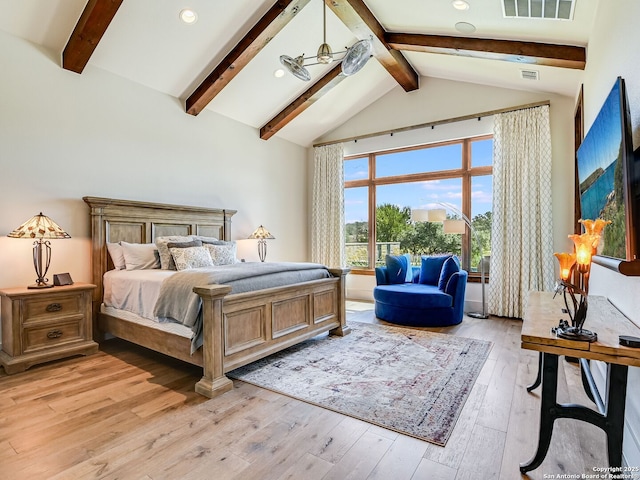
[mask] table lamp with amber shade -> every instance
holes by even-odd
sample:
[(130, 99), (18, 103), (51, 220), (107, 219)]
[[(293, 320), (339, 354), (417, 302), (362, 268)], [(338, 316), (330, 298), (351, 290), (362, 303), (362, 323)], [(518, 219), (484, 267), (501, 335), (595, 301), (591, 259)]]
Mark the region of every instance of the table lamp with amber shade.
[(50, 218), (40, 213), (30, 219), (8, 234), (8, 237), (15, 238), (36, 239), (33, 245), (33, 257), (34, 267), (37, 275), (36, 284), (27, 286), (30, 288), (49, 288), (54, 286), (48, 283), (48, 279), (45, 277), (50, 265), (51, 257), (51, 252), (50, 239), (67, 239), (72, 237)]
[[(596, 251), (604, 227), (612, 221), (596, 220), (580, 220), (585, 229), (585, 233), (569, 235), (570, 239), (574, 242), (574, 253), (554, 253), (559, 262), (561, 286), (563, 293), (566, 309), (571, 321), (561, 320), (555, 331), (558, 337), (566, 339), (593, 342), (597, 340), (597, 334), (583, 328), (586, 318), (588, 303), (588, 289), (590, 269), (592, 256)], [(577, 286), (569, 281), (574, 265), (577, 272)]]

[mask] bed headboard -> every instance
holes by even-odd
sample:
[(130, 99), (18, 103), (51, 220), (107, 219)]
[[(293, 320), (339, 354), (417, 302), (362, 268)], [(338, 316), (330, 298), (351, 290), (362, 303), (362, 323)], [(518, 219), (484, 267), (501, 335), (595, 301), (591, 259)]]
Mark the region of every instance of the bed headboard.
[(133, 243), (153, 243), (156, 237), (170, 235), (200, 235), (214, 237), (223, 240), (231, 241), (231, 217), (235, 214), (236, 210), (186, 206), (83, 196), (83, 200), (90, 206), (92, 247), (92, 283), (98, 287), (94, 292), (94, 316), (96, 315), (103, 295), (103, 286), (102, 279), (105, 272), (114, 268), (106, 248), (107, 243), (122, 241)]

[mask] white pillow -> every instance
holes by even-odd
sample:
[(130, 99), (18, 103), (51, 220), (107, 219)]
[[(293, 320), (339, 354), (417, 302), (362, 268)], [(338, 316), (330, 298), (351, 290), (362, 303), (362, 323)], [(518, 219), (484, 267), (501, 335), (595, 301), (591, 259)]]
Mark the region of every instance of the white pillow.
[(161, 268), (167, 270), (177, 270), (172, 256), (167, 245), (168, 243), (173, 242), (184, 242), (191, 241), (193, 237), (191, 236), (179, 236), (176, 235), (172, 236), (163, 236), (155, 238), (155, 244), (159, 252)]
[(191, 247), (180, 248), (170, 247), (169, 249), (178, 271), (204, 267), (209, 267), (213, 266), (213, 262), (208, 250), (202, 246), (195, 246)]
[(126, 264), (124, 256), (123, 249), (120, 242), (116, 243), (111, 243), (107, 242), (107, 249), (114, 265), (115, 270), (122, 270), (126, 268)]
[(158, 251), (155, 244), (133, 244), (125, 242), (120, 242), (123, 250), (124, 259), (125, 259), (126, 270), (156, 269), (160, 267), (160, 260), (158, 255)]
[(214, 265), (216, 266), (225, 265), (229, 265), (237, 262), (236, 256), (237, 254), (237, 247), (235, 242), (228, 242), (221, 241), (214, 243), (204, 243), (204, 247), (208, 249)]

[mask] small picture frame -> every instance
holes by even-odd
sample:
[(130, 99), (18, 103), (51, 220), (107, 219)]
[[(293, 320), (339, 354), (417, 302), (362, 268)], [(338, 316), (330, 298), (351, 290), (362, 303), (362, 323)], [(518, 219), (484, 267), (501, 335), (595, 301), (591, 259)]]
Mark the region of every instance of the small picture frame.
[(72, 285), (73, 281), (69, 273), (63, 273), (59, 274), (54, 274), (54, 286)]

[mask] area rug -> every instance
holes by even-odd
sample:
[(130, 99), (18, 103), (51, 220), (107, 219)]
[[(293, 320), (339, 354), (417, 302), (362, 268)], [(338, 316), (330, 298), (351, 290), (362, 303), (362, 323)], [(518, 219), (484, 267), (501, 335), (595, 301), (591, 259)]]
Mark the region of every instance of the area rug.
[(445, 446), (458, 417), (492, 346), (491, 342), (413, 329), (355, 322), (349, 322), (352, 333), (344, 337), (320, 336), (228, 373), (230, 377), (278, 392), (346, 415), (436, 444)]

